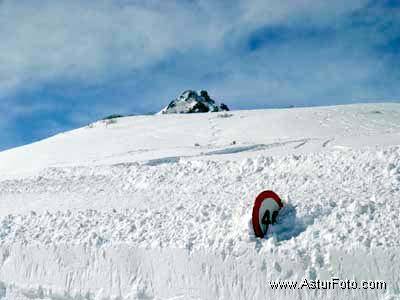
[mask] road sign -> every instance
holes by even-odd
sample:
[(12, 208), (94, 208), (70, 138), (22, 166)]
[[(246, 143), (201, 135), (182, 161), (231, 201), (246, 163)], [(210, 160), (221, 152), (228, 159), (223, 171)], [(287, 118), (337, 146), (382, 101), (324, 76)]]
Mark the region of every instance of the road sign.
[(279, 196), (275, 192), (267, 190), (269, 191), (264, 191), (257, 196), (253, 207), (252, 218), (252, 222), (254, 231), (256, 236), (262, 238), (264, 237), (268, 230), (269, 225), (275, 223), (280, 209), (284, 206)]

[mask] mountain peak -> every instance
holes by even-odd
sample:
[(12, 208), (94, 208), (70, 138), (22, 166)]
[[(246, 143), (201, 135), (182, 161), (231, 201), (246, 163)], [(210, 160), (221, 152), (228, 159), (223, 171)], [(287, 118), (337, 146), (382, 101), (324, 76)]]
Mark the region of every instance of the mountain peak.
[(186, 113), (195, 113), (210, 112), (229, 111), (228, 106), (222, 103), (219, 105), (211, 98), (206, 90), (201, 90), (200, 94), (194, 90), (186, 90), (177, 98), (169, 103), (164, 109), (159, 112), (161, 114)]

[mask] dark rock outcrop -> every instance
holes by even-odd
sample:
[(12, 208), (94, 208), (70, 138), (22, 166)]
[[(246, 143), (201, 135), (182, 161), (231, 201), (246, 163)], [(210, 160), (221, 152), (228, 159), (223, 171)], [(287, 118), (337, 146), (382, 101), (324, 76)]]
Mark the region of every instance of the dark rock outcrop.
[(159, 112), (160, 114), (183, 113), (199, 113), (210, 112), (229, 111), (228, 106), (222, 103), (219, 105), (209, 96), (207, 91), (203, 90), (200, 92), (200, 96), (195, 90), (187, 90), (182, 93), (180, 97), (170, 102), (169, 105)]

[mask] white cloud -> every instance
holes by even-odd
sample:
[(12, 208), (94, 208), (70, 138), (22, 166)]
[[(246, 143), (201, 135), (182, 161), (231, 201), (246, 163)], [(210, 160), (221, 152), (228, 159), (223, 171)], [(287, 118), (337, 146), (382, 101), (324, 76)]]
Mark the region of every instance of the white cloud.
[[(47, 81), (64, 80), (77, 80), (88, 83), (100, 82), (121, 73), (136, 69), (141, 69), (161, 61), (171, 53), (183, 53), (192, 49), (201, 49), (201, 51), (224, 51), (224, 41), (239, 38), (258, 27), (273, 24), (287, 23), (298, 18), (304, 18), (318, 22), (327, 22), (327, 16), (343, 14), (358, 8), (363, 1), (314, 1), (308, 0), (294, 1), (241, 1), (237, 2), (197, 1), (83, 1), (72, 0), (68, 1), (35, 0), (27, 1), (3, 0), (0, 5), (0, 95), (23, 88), (35, 87)], [(331, 10), (337, 10), (334, 15)]]
[(176, 49), (184, 49), (191, 46), (183, 33), (178, 39), (178, 33), (184, 24), (179, 25), (176, 19), (155, 10), (136, 6), (119, 6), (110, 2), (88, 1), (31, 1), (4, 1), (0, 6), (0, 38), (2, 42), (0, 46), (0, 79), (1, 89), (10, 89), (33, 85), (49, 80), (62, 80), (77, 79), (90, 82), (104, 79), (112, 73), (119, 72), (142, 67), (160, 60), (170, 51)]

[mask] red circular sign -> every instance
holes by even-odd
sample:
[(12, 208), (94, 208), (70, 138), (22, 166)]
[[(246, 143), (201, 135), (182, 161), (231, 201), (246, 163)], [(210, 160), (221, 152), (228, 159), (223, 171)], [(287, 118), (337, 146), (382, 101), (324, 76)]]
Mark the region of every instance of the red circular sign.
[(283, 204), (279, 196), (275, 192), (267, 190), (269, 191), (264, 191), (257, 196), (254, 205), (252, 215), (252, 222), (254, 231), (256, 236), (262, 238), (267, 232), (269, 224), (273, 224), (279, 211), (283, 206)]

